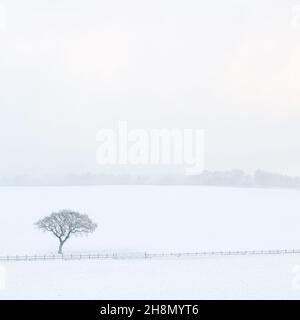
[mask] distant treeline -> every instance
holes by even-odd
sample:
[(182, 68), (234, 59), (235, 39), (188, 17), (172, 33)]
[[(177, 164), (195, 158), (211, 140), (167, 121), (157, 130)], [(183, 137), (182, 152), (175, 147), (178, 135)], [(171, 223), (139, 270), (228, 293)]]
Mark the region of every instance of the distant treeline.
[(187, 177), (186, 179), (190, 184), (224, 186), (249, 187), (261, 187), (294, 188), (300, 188), (300, 177), (296, 177), (278, 174), (265, 171), (261, 170), (257, 170), (253, 175), (246, 174), (241, 170), (234, 170), (230, 171), (204, 171), (200, 176)]
[(273, 173), (261, 170), (257, 170), (253, 175), (247, 174), (241, 170), (233, 170), (231, 171), (205, 171), (201, 174), (193, 176), (177, 175), (173, 174), (164, 176), (131, 175), (126, 174), (122, 175), (118, 174), (114, 175), (110, 174), (99, 174), (65, 175), (67, 176), (35, 178), (31, 176), (19, 176), (12, 178), (0, 178), (0, 186), (60, 186), (103, 185), (194, 185), (217, 186), (252, 187), (277, 188), (291, 188), (296, 189), (300, 188), (300, 177), (295, 177)]

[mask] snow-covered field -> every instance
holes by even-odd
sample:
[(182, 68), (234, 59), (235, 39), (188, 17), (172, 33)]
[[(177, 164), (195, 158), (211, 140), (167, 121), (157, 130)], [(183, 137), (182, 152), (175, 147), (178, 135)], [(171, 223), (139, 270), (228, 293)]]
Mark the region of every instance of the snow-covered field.
[(0, 290), (0, 299), (300, 299), (299, 279), (300, 273), (300, 256), (243, 256), (241, 257), (221, 257), (192, 259), (152, 260), (128, 260), (60, 261), (13, 263), (3, 264), (6, 268), (6, 290)]
[[(300, 249), (300, 192), (295, 190), (245, 189), (205, 187), (151, 186), (138, 187), (132, 186), (102, 186), (100, 187), (66, 187), (24, 188), (4, 187), (0, 188), (0, 222), (1, 226), (0, 241), (0, 255), (51, 253), (57, 251), (57, 241), (50, 235), (44, 234), (34, 228), (33, 223), (40, 218), (56, 210), (68, 208), (86, 213), (99, 224), (99, 229), (88, 238), (71, 239), (65, 248), (66, 252), (161, 251), (195, 251), (259, 249)], [(77, 261), (20, 262), (1, 264), (6, 270), (6, 290), (0, 290), (0, 298), (41, 298), (99, 299), (164, 298), (198, 298), (300, 298), (300, 289), (293, 288), (292, 284), (297, 278), (297, 267), (300, 263), (300, 256), (253, 256), (202, 258), (196, 259)]]
[(66, 252), (105, 251), (119, 250), (136, 251), (145, 250), (166, 251), (201, 250), (284, 249), (300, 249), (300, 191), (294, 190), (246, 189), (205, 187), (133, 186), (104, 186), (100, 187), (90, 187), (0, 188), (0, 224), (2, 228), (0, 235), (0, 255), (15, 254), (57, 253), (57, 240), (51, 235), (42, 233), (32, 225), (35, 221), (53, 211), (68, 208), (86, 213), (100, 225), (97, 231), (88, 238), (71, 239), (65, 246)]

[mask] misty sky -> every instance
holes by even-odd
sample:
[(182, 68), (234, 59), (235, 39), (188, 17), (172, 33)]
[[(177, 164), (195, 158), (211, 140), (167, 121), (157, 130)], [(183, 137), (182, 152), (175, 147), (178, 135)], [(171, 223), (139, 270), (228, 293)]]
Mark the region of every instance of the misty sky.
[(284, 0), (217, 0), (84, 0), (0, 0), (0, 175), (98, 172), (102, 169), (96, 164), (96, 132), (104, 127), (116, 127), (119, 120), (126, 120), (134, 128), (197, 128), (206, 130), (206, 168), (221, 170), (239, 168), (249, 171), (259, 168), (276, 172), (300, 175), (300, 1)]

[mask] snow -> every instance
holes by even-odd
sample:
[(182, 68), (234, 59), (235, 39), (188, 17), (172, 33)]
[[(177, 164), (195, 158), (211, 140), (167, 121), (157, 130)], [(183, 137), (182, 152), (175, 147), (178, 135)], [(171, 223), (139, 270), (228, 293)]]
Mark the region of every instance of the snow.
[(293, 268), (300, 265), (300, 256), (244, 256), (242, 257), (222, 257), (191, 259), (149, 260), (60, 261), (14, 263), (5, 264), (7, 278), (5, 290), (0, 290), (0, 299), (300, 299), (300, 287), (293, 284), (298, 282)]
[[(65, 248), (66, 252), (151, 252), (275, 249), (300, 249), (300, 199), (298, 190), (262, 189), (247, 189), (189, 186), (103, 186), (99, 187), (0, 187), (0, 223), (2, 227), (0, 235), (0, 255), (15, 255), (56, 253), (58, 243), (51, 235), (42, 233), (32, 225), (35, 221), (53, 211), (68, 208), (86, 213), (99, 224), (99, 229), (89, 237), (70, 239)], [(16, 262), (2, 263), (2, 267), (6, 270), (6, 288), (0, 291), (0, 298), (5, 299), (140, 299), (229, 299), (300, 298), (300, 289), (293, 288), (293, 281), (297, 276), (294, 272), (300, 264), (300, 255), (270, 256), (211, 257), (193, 259), (177, 259), (65, 261)]]
[(97, 231), (87, 238), (74, 238), (69, 240), (65, 247), (66, 252), (138, 251), (195, 251), (259, 249), (300, 249), (300, 192), (294, 190), (219, 188), (215, 187), (179, 186), (102, 186), (100, 187), (48, 187), (0, 188), (0, 222), (2, 229), (0, 236), (0, 250), (0, 255), (52, 253), (57, 252), (57, 240), (51, 235), (42, 233), (33, 226), (34, 222), (53, 211), (67, 208), (86, 213), (99, 224)]

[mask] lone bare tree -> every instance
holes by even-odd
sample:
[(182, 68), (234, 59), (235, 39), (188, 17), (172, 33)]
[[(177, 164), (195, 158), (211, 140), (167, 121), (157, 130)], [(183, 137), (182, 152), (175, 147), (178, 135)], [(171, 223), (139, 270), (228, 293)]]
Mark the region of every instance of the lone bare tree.
[(69, 210), (63, 210), (61, 211), (52, 213), (52, 214), (42, 219), (35, 223), (37, 227), (45, 232), (51, 232), (59, 241), (59, 248), (58, 253), (62, 255), (62, 248), (65, 243), (71, 236), (86, 235), (95, 231), (98, 225), (92, 221), (88, 216), (80, 213)]

